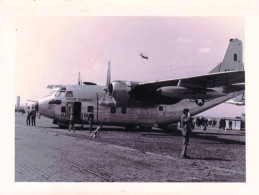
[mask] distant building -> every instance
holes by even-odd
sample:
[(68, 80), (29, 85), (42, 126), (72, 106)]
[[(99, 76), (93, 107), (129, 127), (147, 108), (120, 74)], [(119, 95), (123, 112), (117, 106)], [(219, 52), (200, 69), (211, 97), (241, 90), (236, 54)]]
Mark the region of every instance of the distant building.
[(226, 124), (226, 128), (229, 129), (230, 128), (229, 125), (229, 121), (232, 121), (232, 129), (235, 130), (241, 130), (241, 118), (239, 117), (234, 118), (226, 117), (225, 116)]
[(202, 118), (202, 117), (207, 119), (208, 121), (208, 125), (212, 125), (210, 123), (210, 121), (215, 120), (217, 121), (217, 126), (221, 125), (220, 124), (220, 120), (224, 118), (226, 122), (226, 128), (229, 129), (229, 122), (231, 119), (232, 123), (232, 129), (235, 130), (242, 130), (240, 129), (244, 128), (245, 122), (245, 114), (242, 114), (241, 117), (234, 117), (236, 118), (230, 117), (224, 117), (220, 118), (218, 117), (202, 116), (194, 116), (195, 121), (197, 121), (197, 118)]
[(19, 108), (20, 106), (20, 96), (17, 96), (17, 102), (16, 107)]

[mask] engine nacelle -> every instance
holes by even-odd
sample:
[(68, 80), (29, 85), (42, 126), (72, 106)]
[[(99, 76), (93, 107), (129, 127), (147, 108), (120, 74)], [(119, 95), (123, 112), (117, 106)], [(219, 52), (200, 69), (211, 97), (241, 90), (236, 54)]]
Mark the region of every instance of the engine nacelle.
[(227, 95), (223, 93), (214, 89), (195, 89), (183, 87), (175, 86), (168, 86), (166, 87), (162, 87), (158, 89), (157, 88), (157, 93), (163, 96), (175, 98), (190, 99), (207, 99), (220, 97), (225, 95)]
[(130, 94), (129, 93), (131, 90), (131, 82), (129, 81), (123, 81), (117, 80), (119, 81), (113, 81), (111, 84), (112, 87), (109, 88), (110, 91), (112, 96), (116, 101), (117, 102), (121, 104), (127, 103), (131, 98)]

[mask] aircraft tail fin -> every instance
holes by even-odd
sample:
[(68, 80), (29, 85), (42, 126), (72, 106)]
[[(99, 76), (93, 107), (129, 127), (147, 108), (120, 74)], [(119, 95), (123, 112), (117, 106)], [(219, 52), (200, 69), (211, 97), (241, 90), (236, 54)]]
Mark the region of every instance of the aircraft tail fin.
[(241, 70), (244, 70), (243, 57), (242, 41), (237, 39), (230, 39), (229, 44), (222, 62), (209, 72), (212, 73), (229, 71)]

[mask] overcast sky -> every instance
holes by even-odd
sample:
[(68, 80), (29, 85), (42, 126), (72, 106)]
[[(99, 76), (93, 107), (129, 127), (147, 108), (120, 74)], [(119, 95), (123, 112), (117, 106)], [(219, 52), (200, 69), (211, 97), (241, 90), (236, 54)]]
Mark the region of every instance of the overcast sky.
[[(90, 81), (104, 86), (106, 80), (107, 62), (111, 60), (111, 68), (112, 80), (118, 79), (142, 81), (147, 81), (205, 74), (215, 67), (222, 60), (230, 38), (237, 38), (242, 40), (245, 46), (244, 33), (244, 19), (240, 17), (34, 17), (25, 20), (21, 19), (15, 25), (16, 40), (15, 61), (15, 96), (21, 96), (21, 104), (25, 103), (27, 99), (36, 100), (50, 93), (46, 87), (50, 84), (76, 84), (79, 70), (84, 81)], [(243, 113), (245, 108), (227, 104), (223, 104), (204, 113), (211, 116), (239, 116)], [(150, 56), (147, 61), (138, 55), (142, 52)]]

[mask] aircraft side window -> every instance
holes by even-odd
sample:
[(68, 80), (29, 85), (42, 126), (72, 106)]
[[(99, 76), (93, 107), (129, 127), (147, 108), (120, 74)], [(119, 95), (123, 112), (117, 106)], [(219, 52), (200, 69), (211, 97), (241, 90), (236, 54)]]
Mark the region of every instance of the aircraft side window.
[(91, 112), (94, 111), (94, 107), (92, 106), (88, 106), (87, 110), (89, 111), (87, 112)]
[(73, 91), (67, 91), (66, 95), (64, 96), (69, 97), (73, 97)]
[(61, 100), (52, 100), (48, 103), (51, 104), (61, 104)]
[(159, 111), (163, 111), (163, 106), (159, 106)]
[(64, 91), (58, 91), (55, 95), (55, 97), (64, 97), (65, 93)]
[(54, 90), (50, 92), (49, 96), (51, 96), (55, 94), (57, 92)]
[(112, 113), (116, 113), (116, 107), (111, 107), (110, 113), (111, 112)]
[(237, 61), (237, 55), (238, 54), (234, 53), (234, 61)]
[(64, 97), (66, 93), (65, 91), (61, 91), (60, 96), (60, 97)]
[(124, 107), (121, 108), (121, 113), (124, 114), (126, 113), (126, 108)]
[(55, 100), (55, 104), (61, 104), (61, 100)]

